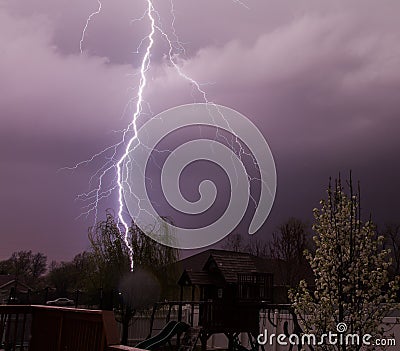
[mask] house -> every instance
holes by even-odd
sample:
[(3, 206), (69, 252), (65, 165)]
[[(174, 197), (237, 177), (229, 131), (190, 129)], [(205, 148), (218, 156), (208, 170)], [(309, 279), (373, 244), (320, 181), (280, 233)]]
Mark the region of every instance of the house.
[[(267, 267), (259, 264), (261, 261), (249, 254), (223, 250), (207, 250), (204, 255), (199, 256), (204, 260), (200, 270), (197, 261), (199, 257), (194, 257), (182, 264), (186, 266), (178, 282), (181, 287), (181, 300), (185, 297), (184, 293), (185, 287), (191, 287), (191, 293), (190, 300), (198, 300), (203, 301), (212, 300), (216, 301), (220, 300), (229, 301), (233, 303), (238, 300), (243, 301), (265, 301), (272, 302), (273, 274)], [(190, 266), (190, 261), (195, 262), (195, 264)], [(195, 265), (195, 269), (191, 268)]]
[[(181, 273), (178, 283), (181, 287), (181, 300), (197, 300), (218, 299), (218, 295), (225, 299), (234, 295), (240, 299), (250, 299), (273, 303), (289, 303), (287, 293), (289, 288), (287, 276), (288, 267), (286, 263), (279, 260), (262, 258), (246, 253), (214, 249), (210, 249), (178, 261), (178, 269)], [(307, 264), (303, 267), (294, 267), (300, 270), (299, 279), (306, 279), (309, 286), (313, 286), (313, 273)]]
[(31, 290), (29, 286), (18, 280), (15, 276), (11, 275), (0, 275), (0, 304), (5, 304), (11, 302), (17, 302), (19, 294), (23, 294), (26, 296), (29, 291)]

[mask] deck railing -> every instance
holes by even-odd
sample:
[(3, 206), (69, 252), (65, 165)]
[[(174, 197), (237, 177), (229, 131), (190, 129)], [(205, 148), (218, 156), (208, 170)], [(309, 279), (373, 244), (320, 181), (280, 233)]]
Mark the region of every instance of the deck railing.
[(27, 350), (28, 348), (30, 337), (30, 331), (32, 319), (32, 311), (31, 306), (26, 306), (10, 305), (4, 306), (0, 305), (0, 350)]
[[(94, 351), (115, 350), (119, 347), (119, 334), (114, 315), (112, 311), (91, 310), (44, 306), (16, 305), (0, 305), (0, 350), (11, 351)], [(125, 347), (121, 350), (134, 350)]]

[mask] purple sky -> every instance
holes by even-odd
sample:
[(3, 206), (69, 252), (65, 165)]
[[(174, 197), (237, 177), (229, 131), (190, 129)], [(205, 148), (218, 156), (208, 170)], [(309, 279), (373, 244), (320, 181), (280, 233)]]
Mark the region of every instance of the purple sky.
[[(200, 82), (212, 101), (234, 108), (252, 120), (267, 139), (275, 158), (278, 176), (278, 191), (273, 211), (258, 237), (267, 238), (274, 227), (289, 216), (312, 220), (312, 209), (323, 195), (329, 177), (352, 170), (355, 178), (361, 180), (364, 214), (371, 212), (378, 224), (399, 220), (400, 199), (398, 153), (400, 146), (400, 23), (398, 19), (400, 4), (397, 0), (372, 1), (368, 0), (336, 1), (243, 0), (248, 9), (231, 0), (175, 0), (175, 30), (187, 51), (180, 61), (182, 69)], [(85, 55), (79, 53), (79, 41), (87, 16), (97, 8), (97, 1), (60, 0), (0, 1), (0, 146), (2, 151), (0, 175), (1, 212), (0, 260), (9, 257), (13, 251), (27, 249), (44, 252), (50, 259), (67, 260), (88, 247), (87, 228), (93, 222), (93, 217), (76, 219), (82, 211), (83, 203), (75, 200), (77, 194), (87, 191), (90, 177), (103, 160), (98, 161), (71, 172), (57, 170), (84, 160), (118, 140), (118, 133), (129, 121), (130, 111), (123, 113), (126, 104), (134, 94), (141, 55), (134, 52), (148, 29), (148, 22), (131, 22), (143, 14), (145, 0), (103, 0), (103, 13), (93, 18), (84, 43)], [(166, 44), (155, 46), (145, 98), (154, 114), (180, 104), (201, 100), (181, 78), (165, 63)], [(171, 34), (170, 1), (156, 0), (155, 4), (167, 31)], [(101, 209), (115, 206), (115, 196), (103, 202)]]

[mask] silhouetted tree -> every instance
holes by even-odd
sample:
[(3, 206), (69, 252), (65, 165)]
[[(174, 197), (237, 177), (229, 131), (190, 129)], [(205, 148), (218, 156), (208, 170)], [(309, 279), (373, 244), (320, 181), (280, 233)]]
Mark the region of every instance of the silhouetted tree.
[(232, 251), (237, 252), (247, 252), (247, 247), (243, 238), (241, 234), (239, 233), (233, 233), (226, 237), (225, 242), (223, 246), (223, 249)]
[(11, 274), (12, 269), (11, 267), (11, 263), (9, 259), (5, 260), (0, 261), (0, 274), (4, 275)]
[[(144, 234), (140, 228), (134, 223), (130, 226), (126, 239), (114, 216), (108, 211), (106, 215), (106, 220), (99, 222), (94, 228), (90, 228), (89, 233), (89, 238), (92, 248), (93, 255), (96, 263), (96, 268), (95, 277), (97, 277), (97, 284), (102, 287), (103, 291), (107, 293), (121, 289), (121, 285), (130, 273), (130, 259), (133, 259), (133, 264), (135, 271), (139, 268), (143, 269), (156, 278), (161, 287), (161, 292), (166, 288), (168, 280), (168, 267), (173, 267), (172, 263), (176, 262), (178, 258), (178, 252), (176, 249), (163, 245)], [(126, 345), (127, 341), (129, 323), (139, 308), (147, 307), (148, 299), (139, 299), (138, 294), (130, 294), (128, 299), (121, 291), (122, 299), (119, 310), (120, 315), (118, 319), (123, 323), (123, 336), (122, 343)], [(134, 287), (129, 289), (124, 285), (125, 290), (132, 291), (137, 288), (147, 297), (152, 296), (152, 291), (146, 291), (146, 284), (140, 288), (140, 281), (129, 279), (130, 284), (138, 284), (138, 287)], [(125, 242), (127, 239), (132, 249), (132, 254), (130, 258), (130, 252)], [(152, 233), (155, 238), (156, 234), (165, 236), (170, 234), (165, 231), (162, 233)], [(146, 306), (140, 306), (139, 301), (146, 301)]]
[(51, 262), (47, 276), (47, 280), (48, 284), (56, 289), (56, 296), (67, 296), (74, 291), (79, 290), (91, 291), (92, 292), (97, 289), (93, 276), (95, 271), (95, 261), (92, 253), (86, 251), (75, 256), (73, 260), (69, 262)]
[(9, 259), (0, 262), (0, 274), (9, 274), (15, 276), (16, 279), (24, 282), (30, 285), (34, 285), (38, 283), (38, 278), (42, 276), (46, 271), (47, 259), (45, 255), (41, 253), (32, 254), (32, 251), (20, 251), (12, 253)]
[(44, 254), (40, 253), (35, 253), (37, 254), (32, 254), (29, 267), (28, 274), (28, 275), (32, 281), (34, 281), (44, 274), (46, 271), (47, 262), (47, 258)]
[(250, 236), (249, 242), (246, 246), (246, 252), (247, 252), (257, 257), (265, 258), (269, 258), (270, 256), (269, 246), (268, 243), (259, 239), (254, 238), (254, 236)]
[(74, 282), (74, 273), (73, 265), (69, 262), (59, 262), (52, 261), (49, 268), (49, 272), (46, 277), (49, 285), (56, 289), (56, 295), (59, 297), (64, 297), (68, 295), (68, 291), (73, 288)]
[(277, 230), (273, 232), (272, 239), (269, 246), (269, 254), (270, 258), (277, 260), (280, 268), (283, 281), (285, 285), (294, 287), (304, 275), (305, 270), (308, 269), (308, 264), (304, 256), (304, 251), (310, 247), (308, 240), (309, 235), (307, 229), (307, 224), (296, 218), (291, 217), (284, 223), (279, 226)]
[[(89, 228), (89, 238), (93, 255), (96, 261), (95, 273), (96, 285), (101, 288), (105, 294), (110, 294), (117, 289), (121, 277), (130, 271), (130, 264), (128, 251), (125, 245), (123, 236), (113, 215), (108, 212), (104, 221), (100, 221), (94, 228)], [(109, 300), (105, 307), (109, 309), (112, 308), (112, 302)]]

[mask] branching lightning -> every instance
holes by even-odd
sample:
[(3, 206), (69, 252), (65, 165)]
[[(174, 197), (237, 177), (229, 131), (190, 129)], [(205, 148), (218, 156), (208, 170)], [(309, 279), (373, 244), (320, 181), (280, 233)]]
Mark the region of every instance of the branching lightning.
[[(184, 46), (179, 40), (174, 27), (175, 15), (173, 0), (170, 0), (172, 22), (171, 26), (174, 39), (173, 41), (162, 27), (160, 15), (155, 8), (153, 0), (144, 0), (146, 4), (146, 11), (140, 18), (132, 20), (132, 22), (147, 20), (150, 28), (147, 34), (140, 42), (137, 48), (137, 54), (141, 51), (142, 45), (146, 44), (138, 75), (139, 79), (136, 96), (130, 102), (135, 101), (133, 113), (129, 124), (122, 132), (122, 139), (116, 144), (108, 147), (89, 158), (68, 169), (75, 169), (80, 166), (90, 163), (99, 157), (107, 155), (107, 160), (103, 165), (90, 179), (90, 185), (96, 178), (98, 183), (92, 190), (77, 197), (87, 201), (83, 215), (88, 215), (94, 211), (95, 223), (97, 222), (97, 210), (100, 200), (109, 196), (116, 191), (118, 195), (118, 223), (123, 230), (124, 240), (130, 254), (131, 271), (134, 267), (133, 250), (129, 239), (129, 225), (124, 217), (124, 200), (123, 187), (125, 182), (124, 177), (124, 168), (127, 162), (131, 162), (129, 154), (133, 145), (140, 142), (137, 137), (138, 128), (137, 124), (138, 118), (142, 115), (145, 102), (143, 96), (147, 83), (147, 73), (150, 68), (152, 51), (155, 41), (155, 34), (159, 33), (160, 37), (164, 39), (169, 48), (167, 56), (167, 60), (181, 78), (187, 81), (201, 96), (204, 102), (214, 104), (208, 100), (206, 92), (202, 88), (200, 83), (183, 72), (181, 68), (176, 61), (176, 57), (180, 55), (174, 51), (178, 50), (180, 54), (185, 53)], [(89, 15), (84, 26), (79, 44), (80, 53), (83, 53), (83, 46), (88, 28), (93, 18), (102, 12), (102, 2), (98, 0), (98, 9)], [(252, 156), (246, 153), (238, 137), (234, 135), (235, 143), (239, 147), (238, 156), (245, 155)], [(114, 174), (114, 183), (108, 187), (104, 187), (104, 180), (109, 173)], [(236, 3), (247, 8), (246, 4), (239, 0), (232, 0)], [(219, 135), (217, 130), (216, 138), (221, 137), (232, 146), (225, 136)], [(228, 128), (230, 123), (226, 121)]]

